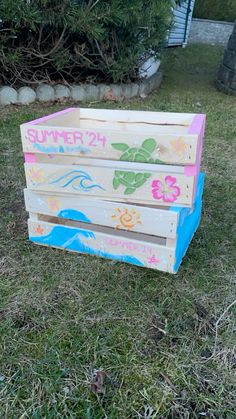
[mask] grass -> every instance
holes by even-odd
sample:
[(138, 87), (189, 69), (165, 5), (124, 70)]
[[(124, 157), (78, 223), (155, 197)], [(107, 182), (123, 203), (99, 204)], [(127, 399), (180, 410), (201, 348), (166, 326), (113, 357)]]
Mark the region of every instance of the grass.
[(61, 105), (11, 107), (1, 111), (0, 147), (1, 151), (1, 184), (0, 301), (0, 417), (5, 418), (140, 418), (235, 418), (236, 383), (235, 378), (236, 355), (235, 348), (235, 306), (228, 308), (235, 299), (235, 168), (236, 112), (235, 99), (214, 90), (214, 78), (223, 50), (216, 47), (191, 46), (185, 49), (169, 50), (164, 57), (164, 79), (161, 88), (147, 98), (119, 104), (96, 104), (101, 107), (207, 113), (206, 137), (203, 158), (203, 169), (206, 173), (202, 221), (177, 276), (95, 258), (37, 246), (27, 241), (27, 215), (24, 209), (23, 190), (25, 184), (19, 124), (65, 107)]
[(194, 17), (197, 18), (217, 20), (223, 21), (234, 22), (236, 18), (236, 4), (234, 0), (224, 0), (224, 7), (222, 7), (222, 0), (196, 0), (194, 7), (193, 14)]

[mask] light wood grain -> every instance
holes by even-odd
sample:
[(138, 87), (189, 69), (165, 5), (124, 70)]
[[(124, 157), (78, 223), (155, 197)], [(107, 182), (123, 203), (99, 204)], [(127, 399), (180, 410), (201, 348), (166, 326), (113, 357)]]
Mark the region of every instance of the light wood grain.
[(116, 228), (116, 229), (133, 231), (162, 237), (175, 238), (178, 224), (179, 213), (170, 209), (153, 208), (116, 202), (103, 201), (95, 199), (79, 197), (72, 194), (65, 195), (61, 194), (54, 195), (42, 192), (36, 192), (25, 188), (24, 192), (26, 208), (27, 211), (50, 216), (55, 216), (73, 219), (82, 221), (95, 224)]
[(118, 160), (122, 158), (122, 152), (116, 149), (113, 145), (122, 143), (132, 148), (141, 148), (144, 141), (151, 137), (157, 145), (149, 158), (158, 159), (166, 163), (185, 165), (195, 164), (197, 157), (198, 144), (201, 139), (197, 132), (188, 132), (196, 114), (159, 113), (155, 112), (101, 110), (83, 108), (77, 109), (76, 108), (64, 114), (50, 118), (43, 122), (21, 125), (21, 133), (24, 152), (34, 152), (82, 156), (85, 155), (89, 158), (97, 158)]
[[(175, 256), (175, 250), (166, 246), (132, 238), (117, 236), (117, 234), (107, 233), (100, 231), (86, 229), (82, 229), (78, 227), (60, 225), (44, 221), (36, 222), (32, 220), (28, 220), (29, 235), (31, 240), (40, 244), (49, 245), (53, 247), (59, 247), (68, 250), (77, 251), (80, 253), (85, 253), (105, 257), (115, 258), (122, 261), (122, 257), (135, 258), (139, 261), (142, 266), (169, 272), (173, 272)], [(54, 238), (56, 232), (55, 227), (60, 227), (60, 246)], [(63, 241), (63, 233), (65, 236), (65, 241)], [(87, 238), (83, 233), (87, 234)]]
[[(131, 169), (128, 162), (126, 171), (124, 164), (121, 166), (117, 165), (113, 168), (109, 166), (103, 167), (80, 165), (26, 164), (25, 168), (27, 187), (34, 190), (49, 192), (53, 194), (58, 193), (73, 193), (76, 195), (91, 196), (112, 201), (129, 202), (160, 206), (169, 206), (171, 202), (167, 202), (162, 198), (156, 200), (152, 181), (159, 180), (165, 188), (167, 176), (171, 176), (175, 181), (174, 185), (178, 187), (180, 192), (171, 203), (171, 205), (192, 207), (194, 188), (194, 176), (190, 177), (180, 173), (175, 173), (173, 167), (169, 168), (173, 170), (168, 173), (168, 166), (164, 166), (166, 171), (158, 170), (158, 165), (155, 166), (155, 172), (146, 165), (147, 170), (136, 170), (137, 164), (135, 164), (135, 170)], [(113, 180), (118, 170), (126, 173), (145, 174), (150, 176), (142, 186), (136, 188), (134, 192), (130, 194), (126, 194), (127, 186), (120, 184), (116, 190), (113, 188)]]

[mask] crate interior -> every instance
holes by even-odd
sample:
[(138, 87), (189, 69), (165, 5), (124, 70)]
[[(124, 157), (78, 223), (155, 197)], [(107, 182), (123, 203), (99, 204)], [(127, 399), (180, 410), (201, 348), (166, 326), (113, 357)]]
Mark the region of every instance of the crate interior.
[(115, 228), (93, 224), (88, 224), (83, 222), (60, 218), (60, 217), (51, 216), (43, 214), (37, 214), (37, 220), (54, 224), (81, 229), (89, 230), (95, 233), (101, 233), (110, 234), (115, 237), (126, 238), (132, 240), (137, 240), (160, 245), (166, 246), (167, 238), (156, 236), (146, 234), (132, 231), (113, 229)]
[(78, 129), (78, 128), (99, 130), (100, 129), (115, 131), (132, 132), (136, 133), (142, 131), (146, 134), (151, 133), (169, 133), (181, 135), (187, 134), (195, 116), (194, 114), (161, 113), (154, 112), (105, 110), (80, 108), (73, 108), (68, 112), (37, 123), (41, 126), (64, 127)]

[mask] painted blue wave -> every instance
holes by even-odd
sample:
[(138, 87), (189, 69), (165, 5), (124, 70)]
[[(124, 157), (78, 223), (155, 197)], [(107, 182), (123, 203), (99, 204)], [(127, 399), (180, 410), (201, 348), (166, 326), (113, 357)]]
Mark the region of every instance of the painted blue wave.
[(54, 145), (46, 146), (38, 143), (34, 143), (34, 148), (38, 149), (37, 150), (37, 151), (45, 153), (59, 153), (72, 152), (76, 152), (86, 154), (91, 153), (91, 150), (88, 148), (81, 146), (76, 146), (72, 147), (59, 145)]
[[(174, 270), (176, 273), (178, 269), (186, 252), (195, 232), (197, 229), (200, 222), (201, 216), (202, 201), (202, 197), (204, 186), (204, 174), (200, 173), (198, 181), (195, 199), (194, 210), (191, 212), (185, 213), (185, 208), (183, 214), (186, 216), (180, 217), (179, 223), (177, 231), (177, 235), (178, 239), (177, 238), (175, 261)], [(170, 208), (173, 210), (173, 207)]]
[(91, 220), (83, 213), (79, 211), (71, 209), (63, 209), (56, 215), (59, 217), (74, 220), (84, 222), (91, 223)]
[(117, 255), (100, 250), (96, 250), (86, 244), (83, 243), (81, 239), (84, 237), (87, 238), (96, 238), (95, 233), (85, 230), (71, 228), (67, 228), (63, 226), (55, 226), (49, 234), (45, 236), (37, 236), (39, 237), (30, 236), (29, 239), (34, 242), (51, 246), (56, 246), (75, 251), (86, 253), (92, 255), (98, 256), (124, 262), (130, 263), (139, 266), (144, 266), (144, 264), (138, 259), (132, 256), (126, 255)]
[(97, 188), (104, 190), (105, 190), (102, 186), (93, 183), (89, 185), (84, 182), (88, 182), (87, 181), (93, 182), (93, 180), (89, 174), (83, 171), (78, 170), (74, 170), (69, 172), (50, 182), (48, 183), (51, 184), (57, 184), (62, 188), (66, 188), (69, 186), (73, 188), (71, 189), (77, 190), (81, 190), (87, 193), (90, 189)]

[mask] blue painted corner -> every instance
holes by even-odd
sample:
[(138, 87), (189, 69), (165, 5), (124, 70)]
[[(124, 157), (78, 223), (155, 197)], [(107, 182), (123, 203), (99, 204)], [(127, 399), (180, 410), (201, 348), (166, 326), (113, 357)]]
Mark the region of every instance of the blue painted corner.
[(201, 216), (201, 202), (189, 216), (185, 218), (185, 220), (182, 225), (180, 225), (177, 231), (177, 236), (178, 236), (177, 240), (176, 251), (175, 257), (174, 272), (177, 272), (178, 269), (186, 252), (194, 234), (196, 231), (199, 225)]
[(175, 260), (174, 271), (176, 273), (178, 269), (190, 243), (194, 234), (198, 227), (200, 222), (201, 215), (202, 201), (202, 197), (204, 185), (204, 175), (202, 172), (199, 176), (196, 194), (194, 210), (186, 216), (179, 220), (177, 232), (177, 240)]
[(118, 255), (110, 253), (100, 250), (94, 249), (83, 242), (83, 237), (87, 238), (96, 239), (96, 237), (94, 233), (90, 231), (81, 229), (62, 226), (55, 226), (48, 235), (44, 236), (39, 236), (35, 237), (33, 236), (29, 237), (30, 240), (36, 243), (59, 247), (74, 251), (76, 251), (115, 260), (128, 263), (139, 266), (144, 266), (144, 263), (138, 259), (132, 256), (128, 255)]

